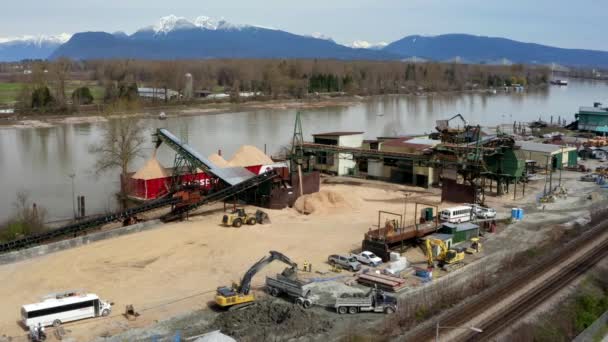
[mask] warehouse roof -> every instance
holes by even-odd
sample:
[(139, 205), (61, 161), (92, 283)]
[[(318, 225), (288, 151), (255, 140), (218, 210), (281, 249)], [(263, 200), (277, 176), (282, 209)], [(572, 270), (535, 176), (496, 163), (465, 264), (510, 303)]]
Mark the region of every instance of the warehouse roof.
[(465, 231), (479, 228), (479, 226), (475, 224), (469, 222), (461, 223), (455, 224), (457, 223), (451, 223), (447, 222), (442, 224), (444, 225), (442, 226), (452, 229), (456, 228), (456, 231)]
[(587, 106), (585, 107), (581, 107), (579, 108), (579, 112), (587, 112), (597, 114), (604, 114), (608, 115), (608, 108), (594, 107)]
[(353, 132), (345, 131), (341, 132), (337, 131), (338, 132), (333, 132), (321, 133), (313, 134), (313, 136), (342, 136), (355, 135), (362, 134), (365, 132)]
[(399, 139), (395, 139), (390, 141), (384, 142), (382, 146), (404, 147), (422, 151), (433, 146), (430, 145), (424, 144), (419, 144), (409, 143), (408, 140)]
[(528, 151), (546, 153), (555, 153), (563, 149), (566, 151), (577, 149), (574, 147), (557, 145), (553, 144), (547, 144), (525, 141), (517, 141), (515, 146), (520, 146), (521, 150)]

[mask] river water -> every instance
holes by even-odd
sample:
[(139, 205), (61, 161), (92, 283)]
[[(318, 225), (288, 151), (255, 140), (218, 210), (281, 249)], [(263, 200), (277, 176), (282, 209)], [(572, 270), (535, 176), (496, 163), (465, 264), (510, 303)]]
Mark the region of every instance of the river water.
[[(461, 112), (469, 122), (489, 126), (516, 121), (532, 121), (540, 117), (548, 121), (551, 115), (572, 121), (578, 107), (608, 100), (608, 82), (571, 80), (568, 87), (552, 86), (546, 89), (519, 93), (436, 95), (430, 96), (387, 96), (370, 98), (348, 107), (336, 107), (301, 110), (305, 139), (311, 139), (311, 134), (330, 131), (364, 131), (367, 138), (429, 132), (433, 131), (436, 119), (444, 119)], [(86, 197), (87, 215), (114, 211), (116, 206), (113, 194), (119, 189), (118, 172), (111, 172), (98, 175), (93, 170), (97, 156), (89, 154), (89, 146), (99, 141), (105, 125), (120, 125), (119, 119), (104, 123), (67, 124), (46, 128), (0, 128), (0, 222), (7, 220), (14, 211), (13, 203), (18, 191), (27, 191), (30, 199), (48, 211), (48, 221), (70, 218), (73, 214), (72, 192)], [(227, 159), (243, 144), (254, 145), (263, 150), (265, 146), (269, 155), (275, 153), (284, 145), (289, 143), (292, 138), (296, 109), (284, 110), (259, 110), (209, 115), (172, 117), (164, 121), (153, 119), (142, 119), (149, 140), (144, 151), (146, 157), (134, 162), (133, 171), (140, 167), (153, 150), (151, 133), (163, 126), (186, 141), (205, 156), (221, 149)], [(166, 166), (172, 166), (173, 152), (166, 147), (160, 147), (158, 158)], [(75, 174), (73, 188), (70, 174)]]

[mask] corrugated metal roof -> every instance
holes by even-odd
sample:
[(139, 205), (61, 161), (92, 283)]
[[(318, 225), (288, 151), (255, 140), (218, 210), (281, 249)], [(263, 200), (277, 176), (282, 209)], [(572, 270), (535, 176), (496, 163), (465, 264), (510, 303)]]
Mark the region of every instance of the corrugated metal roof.
[(446, 222), (447, 223), (443, 223), (443, 227), (444, 226), (451, 229), (456, 229), (456, 231), (465, 231), (479, 228), (479, 226), (470, 222), (460, 223), (459, 224)]
[(608, 108), (594, 107), (584, 106), (586, 107), (581, 107), (579, 108), (579, 112), (587, 112), (600, 114), (604, 114), (608, 115)]
[(422, 150), (433, 147), (433, 145), (423, 144), (410, 143), (410, 139), (393, 139), (395, 140), (390, 140), (382, 143), (382, 146), (403, 147), (410, 148), (416, 150)]
[(255, 176), (255, 174), (245, 168), (241, 167), (231, 167), (229, 168), (214, 168), (210, 169), (210, 172), (229, 184), (234, 185), (238, 184)]
[(353, 135), (362, 134), (365, 132), (351, 132), (346, 131), (342, 132), (331, 132), (323, 133), (313, 134), (313, 136), (342, 136)]
[(574, 147), (564, 146), (552, 144), (547, 144), (525, 141), (517, 141), (515, 146), (519, 146), (522, 150), (527, 151), (547, 153), (554, 153), (560, 151), (563, 147), (564, 152), (574, 149)]

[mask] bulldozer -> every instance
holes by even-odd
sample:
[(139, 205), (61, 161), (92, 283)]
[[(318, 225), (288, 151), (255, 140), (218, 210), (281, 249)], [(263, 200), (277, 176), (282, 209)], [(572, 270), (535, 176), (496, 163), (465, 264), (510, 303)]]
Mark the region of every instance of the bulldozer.
[[(442, 240), (430, 238), (426, 238), (425, 241), (425, 245), (427, 260), (429, 268), (435, 268), (435, 260), (437, 260), (437, 263), (440, 268), (447, 272), (449, 272), (460, 267), (464, 266), (463, 259), (464, 261), (465, 252), (460, 250), (453, 249), (449, 249)], [(436, 257), (433, 256), (432, 246), (437, 246), (441, 249)]]
[(262, 258), (249, 268), (243, 276), (239, 285), (234, 283), (229, 287), (225, 286), (217, 288), (216, 299), (216, 303), (220, 308), (224, 308), (232, 310), (246, 307), (253, 304), (255, 300), (255, 296), (250, 291), (252, 278), (262, 269), (275, 260), (278, 260), (290, 266), (283, 271), (282, 275), (291, 279), (297, 276), (297, 264), (280, 252), (274, 251), (269, 251), (270, 254)]
[(246, 213), (244, 208), (237, 208), (231, 213), (223, 216), (222, 223), (227, 226), (232, 226), (239, 229), (243, 224), (254, 225), (258, 223), (260, 224), (264, 224), (269, 222), (269, 218), (268, 214), (258, 209), (254, 214)]

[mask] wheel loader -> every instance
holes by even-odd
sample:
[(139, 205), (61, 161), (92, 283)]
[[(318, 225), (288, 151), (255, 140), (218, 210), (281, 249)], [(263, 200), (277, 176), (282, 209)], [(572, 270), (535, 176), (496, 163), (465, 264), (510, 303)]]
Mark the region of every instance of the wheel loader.
[(227, 226), (232, 226), (238, 228), (245, 224), (251, 225), (268, 223), (269, 219), (268, 215), (264, 212), (258, 209), (255, 214), (246, 213), (244, 208), (237, 208), (231, 213), (223, 216), (222, 223)]

